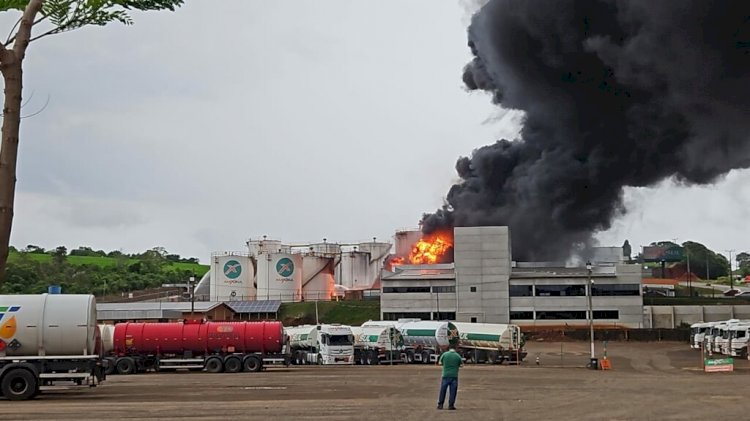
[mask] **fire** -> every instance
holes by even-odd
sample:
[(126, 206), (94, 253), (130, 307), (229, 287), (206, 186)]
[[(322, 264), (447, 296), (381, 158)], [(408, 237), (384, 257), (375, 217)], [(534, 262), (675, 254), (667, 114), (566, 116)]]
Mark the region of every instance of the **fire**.
[(451, 234), (437, 232), (426, 236), (420, 239), (413, 247), (409, 257), (410, 264), (433, 264), (441, 262), (442, 258), (450, 249), (453, 245), (453, 239)]

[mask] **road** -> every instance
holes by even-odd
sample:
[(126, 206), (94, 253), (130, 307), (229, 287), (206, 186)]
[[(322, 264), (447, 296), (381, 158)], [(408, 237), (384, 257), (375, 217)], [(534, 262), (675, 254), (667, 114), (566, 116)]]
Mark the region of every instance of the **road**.
[[(201, 373), (155, 373), (129, 376), (111, 376), (105, 384), (94, 389), (78, 389), (49, 392), (30, 402), (0, 401), (0, 413), (4, 420), (35, 419), (143, 419), (188, 420), (242, 419), (257, 420), (436, 420), (461, 418), (467, 420), (665, 420), (743, 418), (747, 415), (745, 392), (750, 368), (747, 361), (738, 361), (735, 373), (701, 373), (699, 353), (680, 343), (609, 343), (608, 352), (614, 368), (610, 371), (596, 371), (580, 368), (588, 361), (588, 343), (529, 343), (529, 363), (521, 366), (467, 366), (462, 369), (459, 390), (458, 411), (436, 411), (435, 406), (440, 370), (433, 365), (321, 367), (298, 367), (271, 369), (262, 373), (217, 374)], [(538, 354), (540, 366), (533, 364)]]

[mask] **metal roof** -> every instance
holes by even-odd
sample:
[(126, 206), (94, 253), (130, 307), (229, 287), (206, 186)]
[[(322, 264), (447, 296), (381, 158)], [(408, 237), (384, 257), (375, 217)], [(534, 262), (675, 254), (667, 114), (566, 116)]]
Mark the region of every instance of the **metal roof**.
[(274, 313), (278, 311), (281, 304), (281, 300), (260, 300), (258, 301), (229, 301), (224, 303), (228, 306), (236, 313)]
[[(151, 311), (170, 310), (182, 312), (191, 312), (191, 302), (129, 302), (127, 303), (97, 303), (97, 311)], [(223, 302), (215, 301), (194, 301), (194, 310), (197, 312), (204, 312), (209, 311), (223, 304)]]
[(97, 310), (97, 320), (136, 320), (159, 319), (179, 319), (183, 317), (183, 312), (174, 310), (156, 309), (150, 310)]

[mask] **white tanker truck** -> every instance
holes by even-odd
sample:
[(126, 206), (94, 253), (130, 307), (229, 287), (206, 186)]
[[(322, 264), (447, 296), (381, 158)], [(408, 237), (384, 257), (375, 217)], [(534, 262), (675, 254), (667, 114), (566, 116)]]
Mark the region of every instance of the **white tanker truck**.
[(459, 340), (459, 332), (453, 322), (443, 321), (426, 321), (410, 319), (395, 321), (369, 321), (364, 323), (362, 327), (377, 326), (392, 326), (397, 328), (402, 335), (404, 344), (402, 351), (403, 360), (408, 363), (420, 362), (425, 363), (435, 363), (441, 353), (447, 350), (450, 345), (457, 345)]
[(96, 322), (96, 308), (94, 295), (0, 295), (0, 393), (9, 400), (23, 400), (33, 398), (47, 386), (67, 382), (71, 385), (96, 386), (105, 376), (101, 356), (101, 337)]
[(349, 326), (333, 324), (323, 324), (321, 325), (307, 325), (285, 328), (286, 332), (290, 339), (289, 345), (291, 352), (291, 363), (296, 365), (307, 364), (330, 365), (350, 365), (354, 363), (354, 352), (352, 331)]
[(363, 326), (361, 327), (351, 327), (354, 339), (354, 358), (355, 364), (366, 365), (375, 365), (383, 363), (401, 362), (401, 351), (404, 345), (403, 339), (401, 333), (393, 326)]
[(458, 352), (469, 362), (478, 362), (501, 363), (505, 361), (522, 361), (527, 354), (524, 348), (524, 342), (520, 327), (516, 325), (505, 324), (473, 323), (453, 322), (454, 326), (458, 329), (459, 335)]

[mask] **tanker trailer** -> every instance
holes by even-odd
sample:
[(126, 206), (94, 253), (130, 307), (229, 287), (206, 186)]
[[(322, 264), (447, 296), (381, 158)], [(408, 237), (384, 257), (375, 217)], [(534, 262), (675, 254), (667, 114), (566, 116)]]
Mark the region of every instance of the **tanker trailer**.
[(460, 333), (458, 351), (469, 362), (485, 362), (494, 363), (498, 362), (524, 360), (526, 353), (520, 327), (516, 325), (508, 324), (471, 323), (453, 322)]
[(403, 339), (399, 331), (393, 326), (363, 326), (361, 327), (351, 327), (354, 340), (354, 358), (355, 364), (367, 365), (376, 365), (382, 363), (401, 362), (401, 350), (404, 345)]
[(104, 379), (105, 375), (100, 353), (101, 341), (96, 322), (96, 306), (94, 295), (41, 294), (37, 295), (0, 295), (0, 393), (9, 400), (23, 400), (32, 398), (49, 386), (63, 384), (95, 386)]
[(405, 348), (405, 358), (407, 362), (435, 363), (443, 352), (447, 350), (450, 345), (457, 345), (459, 334), (458, 330), (452, 322), (444, 321), (408, 321), (410, 322), (400, 323), (397, 326), (403, 337)]
[(290, 340), (291, 360), (293, 364), (344, 365), (351, 365), (354, 361), (354, 352), (352, 331), (349, 326), (334, 324), (323, 324), (321, 325), (305, 325), (286, 328)]
[(287, 343), (287, 337), (281, 322), (274, 321), (258, 322), (195, 322), (187, 321), (164, 323), (120, 323), (115, 326), (113, 340), (113, 352), (111, 356), (118, 374), (130, 374), (151, 370), (157, 371), (171, 369), (205, 370), (212, 373), (245, 371), (252, 372), (260, 371), (266, 363), (288, 360), (284, 353)]

